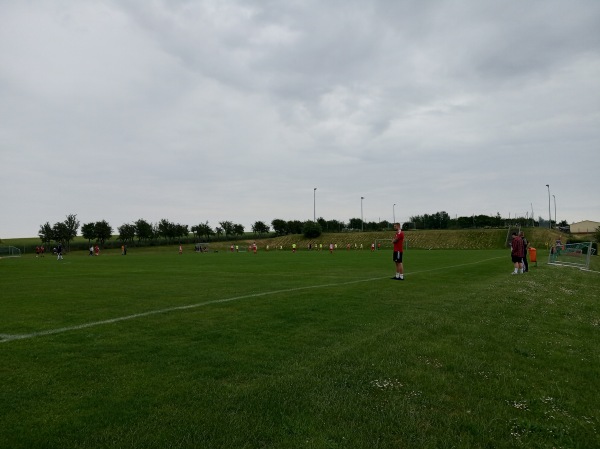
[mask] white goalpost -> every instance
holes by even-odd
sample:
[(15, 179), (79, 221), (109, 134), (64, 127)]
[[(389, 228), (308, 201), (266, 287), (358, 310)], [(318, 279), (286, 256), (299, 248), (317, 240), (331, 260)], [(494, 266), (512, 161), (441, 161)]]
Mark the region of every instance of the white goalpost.
[(0, 258), (7, 257), (20, 257), (21, 255), (21, 251), (17, 248), (13, 246), (0, 246)]
[(553, 245), (550, 250), (548, 264), (576, 267), (582, 269), (588, 270), (590, 265), (590, 259), (593, 252), (592, 242), (580, 242), (582, 243), (559, 244)]
[(195, 252), (209, 252), (209, 243), (202, 242), (200, 243), (196, 243), (194, 248)]

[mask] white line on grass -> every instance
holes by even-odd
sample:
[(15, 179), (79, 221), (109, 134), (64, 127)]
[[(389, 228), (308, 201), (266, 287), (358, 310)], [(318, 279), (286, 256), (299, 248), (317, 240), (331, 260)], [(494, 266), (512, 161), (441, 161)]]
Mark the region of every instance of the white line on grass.
[[(197, 308), (214, 304), (225, 303), (240, 300), (284, 293), (296, 292), (305, 290), (340, 286), (386, 279), (390, 279), (388, 276), (333, 283), (300, 287), (248, 294), (229, 298), (219, 299), (188, 305), (178, 306), (155, 310), (99, 321), (86, 323), (78, 325), (46, 330), (24, 334), (0, 334), (0, 343), (18, 340), (30, 339), (36, 337), (51, 335), (103, 325), (160, 314)], [(496, 257), (479, 261), (438, 268), (407, 273), (411, 275), (448, 269), (477, 264), (497, 259), (503, 257)]]

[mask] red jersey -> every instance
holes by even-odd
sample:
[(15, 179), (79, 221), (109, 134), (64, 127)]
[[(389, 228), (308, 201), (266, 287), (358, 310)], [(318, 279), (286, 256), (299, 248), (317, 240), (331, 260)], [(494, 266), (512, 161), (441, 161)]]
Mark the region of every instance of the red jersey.
[(521, 237), (517, 236), (516, 236), (512, 238), (511, 249), (511, 255), (517, 257), (524, 257), (525, 253), (523, 241)]
[(394, 252), (403, 252), (404, 240), (404, 233), (401, 229), (395, 235), (393, 240), (394, 244), (393, 248)]

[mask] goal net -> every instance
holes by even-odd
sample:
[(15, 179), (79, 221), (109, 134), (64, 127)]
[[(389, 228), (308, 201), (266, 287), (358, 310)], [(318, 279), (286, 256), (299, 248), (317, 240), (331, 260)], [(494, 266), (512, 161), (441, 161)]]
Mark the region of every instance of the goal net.
[(194, 248), (195, 250), (195, 252), (209, 252), (209, 243), (196, 243)]
[(20, 257), (21, 255), (21, 251), (17, 248), (13, 246), (0, 246), (0, 258), (5, 257)]
[(549, 264), (569, 266), (577, 267), (583, 269), (589, 269), (591, 256), (593, 251), (592, 242), (581, 242), (583, 243), (559, 244), (555, 245), (550, 249), (549, 258)]

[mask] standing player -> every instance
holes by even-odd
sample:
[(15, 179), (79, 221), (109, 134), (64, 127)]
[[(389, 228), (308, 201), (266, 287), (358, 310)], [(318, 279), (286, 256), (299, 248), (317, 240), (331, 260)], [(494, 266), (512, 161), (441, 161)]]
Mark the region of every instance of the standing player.
[(394, 228), (396, 232), (392, 240), (393, 244), (393, 260), (396, 266), (396, 275), (391, 279), (398, 280), (404, 280), (403, 271), (403, 254), (404, 238), (404, 234), (399, 223), (395, 223)]
[(523, 241), (519, 235), (515, 232), (512, 233), (511, 252), (511, 257), (514, 267), (514, 271), (510, 274), (523, 274), (523, 264), (524, 250)]
[(523, 231), (520, 231), (520, 236), (522, 240), (523, 244), (523, 273), (528, 272), (528, 270), (527, 251), (529, 242), (528, 241), (525, 237)]

